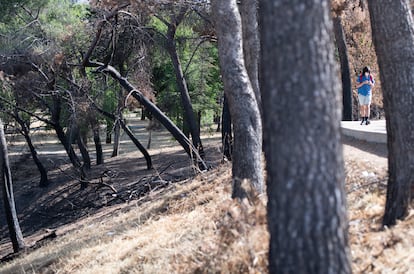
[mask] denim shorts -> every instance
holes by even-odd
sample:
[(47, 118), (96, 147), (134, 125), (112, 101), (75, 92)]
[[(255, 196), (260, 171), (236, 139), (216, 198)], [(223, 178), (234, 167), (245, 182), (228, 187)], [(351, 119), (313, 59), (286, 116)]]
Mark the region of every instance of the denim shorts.
[(372, 96), (373, 95), (369, 95), (365, 96), (360, 94), (358, 94), (359, 104), (362, 105), (369, 105), (371, 104)]

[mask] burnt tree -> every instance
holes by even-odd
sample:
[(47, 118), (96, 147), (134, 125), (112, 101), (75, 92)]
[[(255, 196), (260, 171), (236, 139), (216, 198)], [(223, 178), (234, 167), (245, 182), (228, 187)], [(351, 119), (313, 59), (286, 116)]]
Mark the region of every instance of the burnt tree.
[(261, 89), (263, 97), (264, 125), (264, 144), (267, 168), (268, 222), (269, 231), (271, 235), (269, 253), (269, 273), (351, 273), (348, 251), (346, 201), (344, 187), (345, 180), (340, 132), (340, 88), (332, 38), (332, 26), (328, 0), (304, 1), (297, 0), (281, 1), (263, 0), (260, 7), (261, 29)]
[(0, 156), (1, 176), (1, 180), (6, 217), (10, 236), (14, 252), (18, 252), (26, 247), (20, 227), (17, 216), (13, 192), (12, 176), (11, 175), (6, 142), (3, 123), (0, 119)]
[(409, 204), (413, 196), (414, 176), (414, 125), (414, 114), (413, 110), (414, 94), (414, 24), (409, 2), (405, 0), (381, 1), (368, 0), (368, 5), (371, 21), (372, 34), (379, 66), (386, 120), (388, 155), (388, 170), (389, 176), (388, 181), (386, 203), (383, 224), (389, 226), (395, 224), (397, 219), (402, 219), (406, 216)]

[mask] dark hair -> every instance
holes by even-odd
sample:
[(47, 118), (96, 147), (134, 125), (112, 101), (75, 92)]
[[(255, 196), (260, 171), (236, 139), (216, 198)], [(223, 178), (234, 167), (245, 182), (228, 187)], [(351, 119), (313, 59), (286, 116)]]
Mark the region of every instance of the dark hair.
[(362, 74), (364, 74), (366, 72), (370, 73), (370, 68), (367, 66), (363, 68)]

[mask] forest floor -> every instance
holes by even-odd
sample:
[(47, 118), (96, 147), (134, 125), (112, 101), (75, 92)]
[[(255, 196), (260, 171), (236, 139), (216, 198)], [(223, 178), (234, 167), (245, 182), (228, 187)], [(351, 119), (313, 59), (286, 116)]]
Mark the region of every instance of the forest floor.
[[(47, 159), (51, 184), (46, 188), (37, 187), (38, 176), (28, 157), (19, 145), (10, 148), (13, 168), (15, 195), (19, 217), (26, 243), (35, 246), (15, 257), (4, 257), (12, 251), (4, 218), (0, 219), (0, 256), (4, 259), (0, 266), (0, 273), (201, 273), (210, 272), (233, 273), (267, 273), (267, 257), (269, 236), (266, 227), (266, 197), (259, 197), (249, 203), (234, 201), (230, 198), (231, 188), (231, 164), (221, 163), (220, 136), (212, 130), (203, 135), (208, 163), (213, 169), (199, 175), (191, 166), (191, 162), (175, 141), (164, 131), (152, 132), (152, 147), (149, 151), (154, 163), (154, 170), (147, 170), (144, 159), (125, 138), (122, 144), (120, 157), (106, 158), (105, 165), (93, 167), (89, 175), (90, 185), (81, 191), (77, 177), (69, 165), (64, 160), (64, 150), (41, 135), (40, 155)], [(409, 217), (392, 228), (381, 228), (381, 219), (384, 206), (387, 177), (387, 150), (385, 144), (375, 144), (343, 137), (348, 206), (350, 251), (354, 273), (414, 273), (414, 210), (410, 211)], [(132, 127), (139, 140), (148, 140), (148, 134), (143, 123), (136, 120)], [(112, 147), (105, 145), (106, 156), (110, 154)], [(0, 216), (5, 216), (1, 207)]]

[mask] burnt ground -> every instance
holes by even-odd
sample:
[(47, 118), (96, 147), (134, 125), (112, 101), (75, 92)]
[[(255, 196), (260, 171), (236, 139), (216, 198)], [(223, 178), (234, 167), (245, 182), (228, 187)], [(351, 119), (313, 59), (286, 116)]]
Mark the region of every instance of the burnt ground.
[[(91, 170), (88, 174), (88, 188), (81, 189), (79, 175), (69, 164), (62, 147), (54, 139), (53, 134), (42, 131), (35, 132), (33, 136), (34, 141), (39, 151), (40, 157), (49, 171), (50, 186), (41, 189), (38, 185), (40, 177), (36, 168), (20, 137), (16, 135), (8, 135), (10, 160), (13, 177), (14, 194), (18, 216), (23, 234), (27, 242), (32, 243), (33, 239), (37, 239), (62, 226), (94, 214), (98, 211), (119, 204), (126, 204), (138, 200), (148, 192), (192, 177), (198, 173), (192, 164), (192, 161), (178, 144), (165, 130), (152, 131), (150, 153), (154, 168), (150, 170), (147, 169), (145, 160), (126, 135), (122, 137), (120, 155), (111, 159), (112, 145), (104, 145), (105, 163), (99, 166), (93, 165)], [(220, 136), (211, 130), (202, 138), (206, 153), (206, 163), (213, 168), (221, 163)], [(0, 258), (11, 252), (9, 236), (3, 206), (0, 206)], [(128, 120), (137, 138), (146, 146), (149, 134), (146, 128), (147, 122), (134, 118)], [(95, 157), (93, 153), (93, 143), (89, 142), (91, 158)]]

